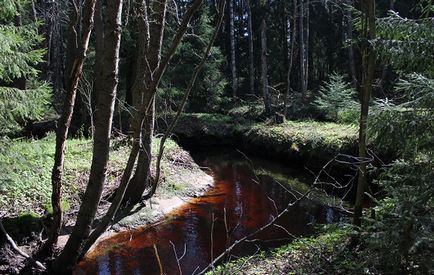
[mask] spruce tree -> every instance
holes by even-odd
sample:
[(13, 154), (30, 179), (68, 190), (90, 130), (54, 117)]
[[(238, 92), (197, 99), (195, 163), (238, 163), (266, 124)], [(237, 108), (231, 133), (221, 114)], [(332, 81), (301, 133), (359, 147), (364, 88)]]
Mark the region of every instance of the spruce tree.
[[(177, 52), (173, 58), (172, 64), (175, 64), (169, 68), (164, 77), (162, 99), (169, 105), (173, 102), (177, 102), (182, 96), (195, 67), (200, 61), (207, 43), (213, 34), (214, 28), (212, 22), (212, 16), (208, 6), (204, 5), (195, 17), (191, 24), (190, 34), (185, 37)], [(187, 109), (190, 111), (199, 112), (214, 110), (218, 108), (223, 99), (224, 90), (227, 83), (226, 79), (222, 71), (224, 57), (218, 47), (213, 46), (211, 50), (210, 57), (204, 66), (200, 75), (192, 92)], [(172, 37), (168, 34), (167, 37)]]
[(26, 15), (27, 4), (22, 1), (14, 0), (5, 0), (0, 11), (0, 54), (0, 135), (11, 134), (25, 124), (27, 120), (38, 119), (46, 112), (51, 94), (49, 86), (45, 83), (41, 83), (38, 79), (38, 71), (36, 66), (43, 61), (45, 50), (36, 48), (41, 43), (43, 39), (38, 33), (38, 27), (41, 23), (30, 21)]

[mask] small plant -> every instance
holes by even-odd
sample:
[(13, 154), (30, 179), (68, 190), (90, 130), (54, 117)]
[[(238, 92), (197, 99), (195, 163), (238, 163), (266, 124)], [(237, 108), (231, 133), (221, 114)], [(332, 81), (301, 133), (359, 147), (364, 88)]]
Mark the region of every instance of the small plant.
[(324, 113), (327, 118), (337, 122), (338, 118), (338, 115), (340, 112), (352, 109), (357, 105), (356, 101), (354, 99), (356, 92), (350, 85), (349, 83), (345, 81), (343, 76), (338, 74), (332, 74), (329, 81), (324, 84), (320, 89), (318, 97), (315, 100), (313, 104), (318, 110)]

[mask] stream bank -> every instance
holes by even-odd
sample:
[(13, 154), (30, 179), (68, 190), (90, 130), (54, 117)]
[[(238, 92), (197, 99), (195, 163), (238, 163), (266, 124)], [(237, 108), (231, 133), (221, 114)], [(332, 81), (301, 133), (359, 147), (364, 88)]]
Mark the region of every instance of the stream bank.
[[(253, 157), (249, 160), (243, 155), (232, 149), (219, 149), (212, 151), (204, 151), (192, 154), (195, 161), (203, 167), (209, 167), (208, 173), (213, 176), (214, 185), (201, 196), (192, 199), (170, 213), (162, 220), (154, 224), (133, 230), (123, 231), (101, 240), (79, 265), (74, 274), (158, 274), (162, 273), (157, 262), (157, 253), (166, 274), (176, 274), (180, 268), (184, 274), (192, 274), (201, 270), (209, 264), (210, 260), (219, 255), (233, 242), (255, 231), (267, 223), (290, 203), (295, 201), (308, 187), (310, 176), (280, 163)], [(254, 254), (257, 249), (269, 249), (289, 242), (296, 237), (310, 235), (315, 232), (315, 224), (336, 222), (342, 216), (338, 210), (330, 204), (333, 200), (322, 200), (322, 196), (313, 192), (293, 206), (275, 222), (279, 226), (272, 226), (261, 232), (248, 241), (239, 245), (228, 258)], [(174, 251), (180, 256), (186, 254), (178, 265)], [(276, 179), (273, 175), (279, 175)]]
[[(355, 155), (357, 151), (357, 127), (353, 125), (345, 125), (334, 123), (310, 121), (306, 122), (298, 121), (286, 121), (277, 125), (273, 120), (260, 122), (237, 116), (219, 114), (189, 113), (181, 116), (174, 130), (174, 139), (184, 147), (189, 148), (196, 146), (210, 147), (217, 146), (230, 146), (238, 148), (250, 154), (284, 161), (292, 166), (305, 166), (318, 169), (339, 153), (351, 155)], [(160, 117), (159, 122), (159, 131), (163, 131), (167, 122), (172, 119), (172, 115), (167, 114)]]
[[(50, 173), (53, 161), (55, 138), (53, 134), (49, 134), (46, 138), (38, 140), (21, 139), (2, 142), (4, 151), (0, 150), (0, 167), (3, 171), (1, 182), (0, 213), (5, 228), (22, 250), (31, 255), (39, 248), (45, 238), (46, 229), (49, 225), (51, 212), (49, 201), (51, 188)], [(162, 160), (162, 181), (156, 195), (153, 199), (142, 204), (127, 207), (119, 211), (115, 223), (105, 235), (107, 236), (119, 231), (135, 228), (161, 220), (165, 215), (191, 198), (199, 196), (209, 189), (213, 182), (212, 177), (203, 172), (188, 153), (171, 140), (166, 142), (166, 150)], [(62, 203), (65, 213), (65, 224), (58, 243), (59, 248), (64, 246), (73, 227), (87, 182), (92, 154), (92, 141), (83, 139), (67, 140), (67, 151), (65, 167), (64, 199)], [(97, 219), (104, 214), (110, 205), (108, 199), (114, 192), (122, 174), (130, 148), (126, 140), (115, 140), (112, 144), (110, 151), (111, 155), (109, 164), (107, 181), (98, 210)], [(0, 240), (0, 273), (15, 274), (26, 272), (31, 272), (31, 266), (27, 266), (24, 258), (16, 255), (4, 240)], [(159, 139), (154, 139), (152, 150), (156, 156), (159, 144)]]

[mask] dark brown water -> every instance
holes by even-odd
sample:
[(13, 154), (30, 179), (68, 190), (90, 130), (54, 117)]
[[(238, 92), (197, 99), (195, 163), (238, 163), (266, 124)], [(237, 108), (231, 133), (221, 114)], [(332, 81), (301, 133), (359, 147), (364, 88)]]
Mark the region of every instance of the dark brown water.
[[(157, 250), (165, 274), (179, 274), (179, 267), (175, 257), (174, 247), (179, 258), (185, 253), (179, 264), (183, 274), (192, 274), (200, 271), (209, 264), (211, 260), (224, 251), (228, 244), (247, 235), (270, 221), (281, 210), (295, 198), (287, 192), (275, 180), (288, 187), (301, 186), (300, 180), (294, 179), (297, 173), (281, 165), (254, 159), (252, 168), (251, 163), (235, 152), (219, 152), (196, 156), (196, 160), (203, 166), (209, 167), (215, 181), (214, 187), (202, 197), (193, 199), (180, 208), (171, 213), (163, 223), (134, 231), (121, 233), (101, 242), (76, 269), (75, 274), (161, 274), (155, 251), (154, 244)], [(287, 243), (293, 238), (287, 232), (296, 236), (311, 234), (313, 230), (313, 223), (331, 223), (335, 217), (333, 209), (324, 206), (319, 202), (305, 199), (290, 209), (290, 211), (277, 222), (278, 226), (273, 226), (256, 236), (255, 241), (242, 244), (232, 253), (232, 257), (241, 256), (255, 253), (259, 247), (268, 248)], [(297, 175), (303, 180), (303, 176)]]

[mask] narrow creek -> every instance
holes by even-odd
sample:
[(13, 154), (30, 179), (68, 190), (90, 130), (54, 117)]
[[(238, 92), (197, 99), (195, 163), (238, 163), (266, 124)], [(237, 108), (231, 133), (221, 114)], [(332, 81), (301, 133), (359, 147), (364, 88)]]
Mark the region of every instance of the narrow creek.
[[(293, 189), (300, 189), (311, 180), (308, 176), (280, 164), (255, 158), (248, 160), (240, 153), (232, 150), (221, 150), (212, 152), (192, 154), (199, 165), (210, 168), (206, 171), (214, 177), (214, 186), (201, 197), (192, 199), (174, 211), (161, 223), (136, 230), (120, 233), (102, 241), (77, 267), (74, 274), (161, 274), (155, 251), (156, 247), (165, 274), (179, 274), (180, 267), (183, 274), (194, 274), (206, 267), (212, 259), (221, 254), (228, 245), (254, 231), (270, 221), (277, 213), (285, 208), (295, 198), (280, 185)], [(239, 245), (230, 256), (234, 259), (238, 256), (253, 255), (260, 248), (265, 249), (275, 247), (290, 242), (292, 237), (313, 234), (315, 223), (330, 223), (339, 218), (339, 213), (317, 200), (304, 199), (293, 207), (277, 222), (278, 226), (274, 226), (255, 236), (254, 240)], [(174, 250), (179, 258), (185, 253), (178, 266)]]

